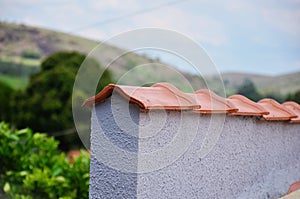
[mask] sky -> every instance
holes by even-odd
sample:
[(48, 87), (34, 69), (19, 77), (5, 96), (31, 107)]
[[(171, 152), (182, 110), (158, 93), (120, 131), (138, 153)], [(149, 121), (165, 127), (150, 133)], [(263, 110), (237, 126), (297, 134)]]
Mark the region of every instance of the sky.
[[(0, 0), (0, 20), (37, 26), (48, 28), (102, 41), (108, 39), (125, 31), (146, 27), (162, 28), (176, 31), (191, 38), (203, 47), (221, 72), (243, 72), (276, 75), (293, 72), (300, 71), (300, 0), (218, 0), (154, 0), (150, 1), (142, 0), (109, 0), (105, 1), (93, 0)], [(163, 61), (181, 68), (185, 67), (175, 60), (169, 59), (167, 55), (149, 53), (149, 56), (157, 56)]]

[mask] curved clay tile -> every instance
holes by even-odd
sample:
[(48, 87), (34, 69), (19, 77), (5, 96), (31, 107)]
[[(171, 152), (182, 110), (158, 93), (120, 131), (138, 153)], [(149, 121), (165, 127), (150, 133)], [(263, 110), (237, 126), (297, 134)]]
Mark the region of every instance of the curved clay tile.
[(82, 107), (89, 107), (102, 101), (107, 98), (111, 96), (115, 86), (114, 84), (110, 84), (106, 86), (98, 93), (98, 94), (92, 97), (91, 97), (84, 101), (84, 104), (83, 102)]
[(295, 114), (296, 115), (298, 116), (296, 118), (292, 118), (291, 121), (291, 122), (296, 123), (300, 123), (300, 105), (295, 102), (289, 101), (290, 102), (286, 102), (282, 104), (282, 105), (288, 109), (289, 109), (289, 111)]
[(298, 182), (293, 183), (290, 187), (287, 193), (288, 194), (289, 194), (295, 191), (300, 190), (300, 181), (296, 181)]
[(199, 109), (195, 109), (194, 112), (207, 114), (208, 113), (232, 113), (238, 111), (237, 107), (234, 106), (231, 102), (226, 100), (226, 99), (219, 96), (213, 92), (206, 89), (204, 90), (199, 90), (192, 94), (190, 95), (195, 95), (198, 101), (198, 102), (201, 106), (201, 108)]
[(189, 110), (200, 107), (192, 97), (182, 92), (172, 85), (165, 83), (160, 83), (150, 87), (123, 86), (111, 84), (107, 86), (100, 92), (95, 96), (85, 101), (83, 105), (85, 107), (93, 105), (91, 104), (96, 104), (111, 96), (113, 92), (116, 92), (123, 97), (129, 101), (136, 104), (143, 109), (155, 109), (178, 110)]
[(266, 120), (289, 120), (293, 118), (297, 117), (297, 116), (287, 109), (287, 108), (280, 104), (276, 101), (272, 99), (263, 99), (258, 102), (258, 104), (259, 104), (265, 108), (269, 113), (268, 115), (263, 115), (263, 118)]
[(241, 115), (256, 116), (260, 116), (269, 114), (269, 113), (264, 107), (257, 103), (256, 103), (253, 101), (244, 96), (240, 95), (233, 95), (227, 98), (227, 99), (232, 103), (238, 108), (238, 111), (231, 114), (237, 115)]
[(173, 85), (169, 83), (165, 82), (161, 82), (163, 83), (157, 83), (151, 86), (153, 88), (160, 88), (164, 89), (170, 93), (171, 94), (175, 96), (181, 100), (179, 101), (181, 101), (188, 104), (189, 105), (193, 105), (195, 109), (196, 108), (200, 108), (200, 106), (197, 102), (197, 100), (195, 96), (191, 96), (188, 94), (183, 92), (178, 89)]
[(294, 102), (287, 102), (282, 105), (271, 99), (264, 99), (256, 103), (241, 95), (234, 95), (226, 99), (223, 98), (208, 90), (199, 90), (194, 93), (184, 93), (171, 84), (167, 83), (158, 83), (150, 87), (125, 86), (110, 84), (95, 96), (88, 99), (83, 103), (83, 107), (88, 107), (98, 103), (110, 97), (115, 92), (129, 101), (136, 104), (143, 109), (155, 109), (178, 110), (193, 110), (193, 112), (202, 113), (231, 113), (237, 115), (263, 115), (264, 120), (289, 120), (292, 122), (300, 122), (300, 105)]

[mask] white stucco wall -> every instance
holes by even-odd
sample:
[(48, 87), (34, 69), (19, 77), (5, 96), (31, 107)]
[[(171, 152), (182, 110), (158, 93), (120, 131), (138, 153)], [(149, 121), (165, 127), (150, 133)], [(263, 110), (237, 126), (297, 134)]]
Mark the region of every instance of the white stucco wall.
[[(120, 198), (136, 198), (137, 192), (137, 171), (138, 133), (138, 126), (130, 126), (132, 135), (128, 135), (120, 128), (117, 126), (127, 126), (126, 122), (126, 118), (138, 123), (139, 118), (139, 109), (134, 105), (130, 105), (130, 109), (131, 115), (128, 115), (123, 108), (129, 105), (119, 98), (119, 105), (118, 102), (114, 102), (113, 111), (112, 110), (110, 99), (98, 105), (92, 112), (91, 131), (92, 129), (91, 138), (91, 152), (90, 175), (90, 183), (89, 198), (95, 199)], [(130, 157), (124, 157), (112, 156), (110, 150), (112, 150), (107, 143), (110, 143), (121, 150), (128, 151), (134, 154)], [(113, 167), (128, 168), (130, 172), (124, 172)], [(122, 118), (117, 124), (113, 117)], [(108, 142), (104, 142), (106, 138)]]
[[(209, 126), (211, 115), (202, 115), (190, 112), (168, 111), (153, 111), (149, 112), (141, 111), (134, 105), (130, 105), (130, 114), (128, 114), (128, 103), (118, 97), (113, 106), (116, 111), (110, 111), (111, 104), (109, 99), (102, 103), (97, 105), (92, 115), (92, 135), (91, 140), (92, 148), (90, 198), (205, 198), (276, 198), (286, 193), (290, 184), (300, 179), (300, 125), (283, 122), (271, 122), (261, 121), (254, 117), (232, 116), (227, 116), (219, 139), (216, 145), (208, 155), (201, 159), (199, 157), (199, 150)], [(130, 157), (124, 155), (124, 160), (118, 156), (109, 156), (117, 166), (112, 165), (113, 169), (106, 165), (100, 160), (95, 157), (103, 152), (99, 143), (104, 143), (99, 131), (100, 126), (104, 127), (106, 134), (115, 145), (124, 150), (132, 152)], [(129, 168), (130, 172), (122, 172), (122, 167)], [(130, 135), (126, 134), (126, 129), (131, 129)], [(158, 157), (161, 152), (164, 159)], [(151, 169), (159, 169), (150, 173)], [(127, 120), (132, 118), (134, 122)]]

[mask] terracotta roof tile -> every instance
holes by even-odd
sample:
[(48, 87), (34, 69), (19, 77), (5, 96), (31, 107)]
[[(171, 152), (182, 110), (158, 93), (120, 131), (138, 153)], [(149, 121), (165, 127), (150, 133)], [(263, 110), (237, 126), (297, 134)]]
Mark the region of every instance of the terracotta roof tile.
[(111, 84), (107, 86), (95, 96), (88, 99), (83, 103), (83, 107), (88, 107), (98, 103), (110, 97), (115, 92), (129, 101), (138, 105), (142, 109), (155, 109), (178, 110), (190, 110), (197, 113), (209, 114), (218, 113), (229, 113), (235, 115), (258, 116), (262, 116), (263, 119), (268, 120), (284, 120), (296, 123), (300, 123), (300, 105), (294, 102), (287, 102), (280, 104), (274, 100), (270, 99), (263, 99), (256, 103), (241, 95), (234, 95), (225, 99), (208, 90), (199, 90), (193, 93), (184, 93), (171, 84), (167, 83), (157, 83), (150, 87), (127, 86)]
[(276, 101), (272, 99), (263, 99), (258, 102), (258, 104), (259, 104), (265, 108), (269, 113), (268, 115), (263, 115), (263, 118), (266, 120), (289, 120), (293, 118), (297, 117), (294, 113), (290, 112), (291, 111)]
[(288, 194), (289, 194), (295, 191), (300, 190), (300, 181), (298, 181), (292, 184), (291, 185), (287, 193)]
[(296, 123), (300, 123), (300, 105), (295, 102), (289, 101), (290, 102), (286, 102), (282, 104), (285, 107), (291, 112), (295, 114), (296, 115), (298, 116), (296, 118), (292, 118), (291, 121), (292, 122)]
[(269, 113), (264, 107), (257, 103), (256, 103), (253, 101), (244, 96), (240, 95), (233, 95), (228, 98), (226, 98), (238, 108), (238, 111), (231, 114), (238, 115), (243, 115), (256, 116), (260, 116), (269, 114)]
[(85, 107), (98, 103), (112, 95), (113, 92), (116, 92), (131, 102), (137, 104), (140, 108), (145, 109), (155, 109), (178, 110), (189, 110), (201, 107), (196, 103), (196, 99), (191, 96), (187, 94), (182, 92), (172, 85), (168, 83), (159, 83), (149, 87), (122, 86), (111, 84), (107, 86), (99, 93), (95, 96), (85, 101), (83, 105)]
[(238, 110), (231, 102), (217, 95), (213, 92), (208, 90), (199, 90), (194, 93), (197, 99), (199, 104), (201, 105), (200, 109), (195, 109), (194, 112), (202, 113), (206, 114), (207, 113), (230, 113), (237, 112)]

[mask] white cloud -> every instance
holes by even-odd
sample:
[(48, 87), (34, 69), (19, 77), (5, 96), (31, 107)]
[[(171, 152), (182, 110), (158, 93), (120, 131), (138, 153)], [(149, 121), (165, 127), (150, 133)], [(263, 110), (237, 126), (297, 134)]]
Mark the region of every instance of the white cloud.
[(139, 8), (138, 1), (134, 0), (114, 0), (102, 1), (98, 1), (96, 0), (91, 3), (96, 9), (100, 11), (107, 10), (121, 11), (128, 10), (133, 10)]
[(25, 24), (33, 25), (38, 26), (43, 26), (45, 25), (44, 21), (36, 18), (29, 17), (25, 17), (23, 21)]
[(221, 45), (227, 43), (227, 38), (224, 31), (221, 23), (210, 17), (196, 13), (197, 14), (190, 13), (184, 10), (181, 10), (175, 7), (171, 7), (160, 12), (159, 10), (153, 13), (147, 13), (134, 18), (133, 21), (134, 24), (139, 27), (147, 26), (163, 28), (170, 29), (180, 32), (189, 36), (201, 42), (205, 42), (214, 45)]
[(68, 3), (66, 2), (72, 3), (72, 0), (42, 0), (44, 1), (38, 0), (1, 0), (0, 4), (1, 3), (3, 3), (8, 4), (8, 3), (13, 5), (17, 3), (19, 4), (26, 5), (33, 4), (31, 5), (36, 4), (55, 4), (55, 3), (59, 4), (64, 3)]
[[(299, 60), (297, 61), (296, 61), (292, 64), (291, 65), (294, 69), (300, 70), (300, 60)], [(293, 67), (293, 66), (294, 66), (295, 67)]]
[[(244, 0), (228, 0), (224, 6), (232, 12), (241, 13), (245, 13), (247, 12), (246, 16), (248, 21), (252, 21), (258, 24), (263, 22), (267, 26), (271, 26), (291, 35), (298, 36), (300, 35), (300, 28), (299, 24), (300, 20), (300, 10), (299, 3), (300, 5), (300, 0), (266, 0), (262, 1), (256, 0), (252, 1)], [(263, 21), (255, 21), (261, 19)]]
[(224, 7), (231, 11), (236, 12), (243, 12), (251, 10), (252, 12), (254, 9), (255, 5), (257, 5), (258, 4), (252, 1), (244, 0), (226, 0), (228, 1), (223, 1), (221, 2)]
[(105, 37), (106, 39), (108, 35), (103, 31), (98, 29), (90, 29), (79, 33), (78, 35), (80, 35), (80, 36), (96, 40), (96, 41), (100, 41), (105, 39)]
[(300, 33), (300, 24), (299, 26), (300, 20), (300, 9), (286, 9), (283, 8), (279, 9), (272, 9), (264, 10), (262, 14), (265, 20), (276, 28), (280, 29), (282, 31), (298, 37), (299, 37)]
[[(154, 0), (150, 1), (126, 0), (110, 0), (106, 1), (90, 0), (86, 1), (72, 0), (0, 0), (0, 7), (3, 8), (0, 17), (3, 20), (22, 22), (64, 31), (99, 40), (106, 40), (117, 34), (133, 29), (145, 27), (154, 27), (170, 29), (186, 35), (195, 40), (202, 43), (208, 49), (208, 53), (213, 55), (220, 65), (229, 66), (242, 66), (245, 62), (253, 64), (253, 70), (257, 71), (260, 67), (254, 68), (256, 62), (250, 62), (257, 51), (263, 54), (257, 58), (265, 57), (278, 57), (277, 61), (271, 59), (266, 61), (268, 65), (275, 65), (278, 60), (283, 63), (291, 63), (295, 60), (291, 55), (296, 56), (300, 40), (300, 28), (299, 24), (300, 18), (300, 0), (255, 0), (251, 1), (245, 0), (231, 0), (223, 1), (205, 0), (187, 1), (176, 5), (164, 7), (137, 15), (124, 17), (111, 23), (97, 24), (97, 22), (107, 21), (109, 19), (122, 16), (169, 2), (171, 0)], [(292, 66), (299, 68), (299, 61)], [(257, 60), (258, 63), (264, 60)], [(245, 52), (250, 55), (245, 56)]]

